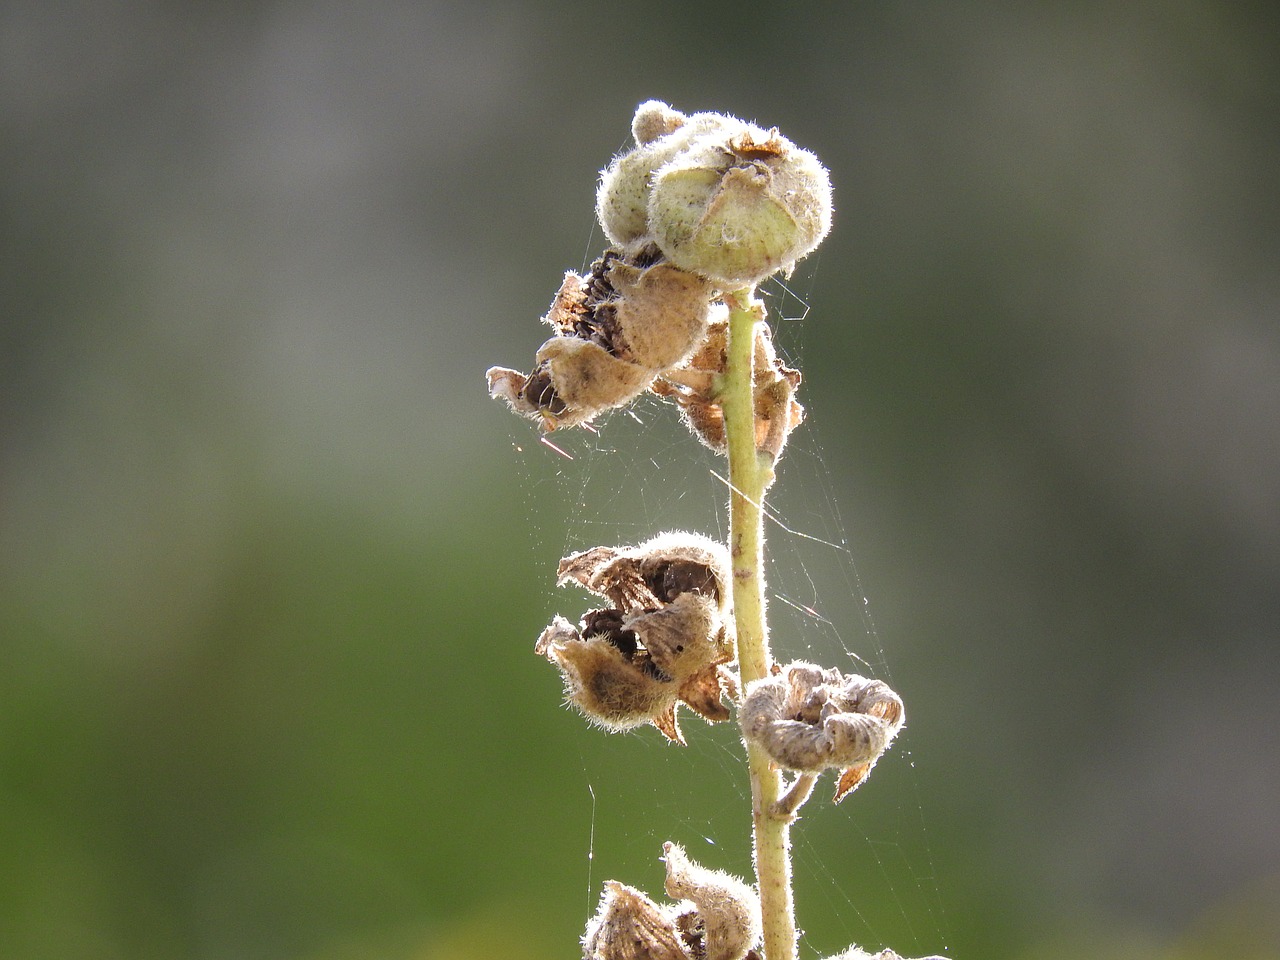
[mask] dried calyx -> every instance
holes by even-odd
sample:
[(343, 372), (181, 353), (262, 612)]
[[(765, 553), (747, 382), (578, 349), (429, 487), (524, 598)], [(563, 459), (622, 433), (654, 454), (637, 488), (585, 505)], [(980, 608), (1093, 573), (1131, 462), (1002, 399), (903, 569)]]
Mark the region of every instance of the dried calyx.
[(707, 869), (689, 860), (678, 844), (664, 843), (667, 894), (680, 900), (674, 904), (658, 904), (634, 887), (607, 880), (596, 916), (588, 924), (582, 941), (584, 960), (745, 960), (760, 940), (760, 905), (755, 889), (726, 872)]
[(745, 737), (759, 744), (780, 767), (803, 774), (816, 774), (828, 769), (841, 769), (834, 800), (840, 801), (863, 782), (904, 723), (904, 709), (902, 701), (885, 683), (797, 661), (774, 675), (750, 684), (741, 708), (741, 721)]
[(728, 614), (728, 554), (721, 544), (696, 534), (671, 531), (635, 547), (599, 547), (562, 559), (558, 572), (558, 583), (574, 582), (611, 602), (612, 606), (587, 612), (576, 626), (559, 616), (543, 631), (534, 650), (547, 658), (562, 672), (567, 700), (593, 722), (613, 732), (651, 723), (670, 740), (683, 743), (676, 712), (681, 702), (712, 723), (730, 717), (721, 695), (735, 691), (735, 679), (726, 666), (733, 658), (732, 621)]
[[(727, 322), (718, 318), (710, 324), (706, 337), (697, 351), (680, 366), (663, 374), (652, 386), (653, 392), (675, 401), (689, 429), (708, 447), (722, 454), (726, 448), (723, 408), (716, 397), (719, 383), (726, 370), (728, 339)], [(804, 420), (804, 408), (794, 397), (802, 378), (798, 370), (785, 366), (777, 356), (768, 325), (760, 322), (755, 329), (753, 372), (753, 388), (755, 411), (755, 437), (757, 449), (777, 460), (791, 432)]]
[(537, 421), (546, 430), (586, 423), (602, 412), (627, 403), (648, 388), (656, 376), (684, 362), (703, 342), (709, 322), (726, 308), (712, 302), (716, 292), (708, 280), (672, 266), (653, 246), (640, 246), (625, 256), (617, 250), (607, 250), (584, 275), (567, 273), (544, 319), (555, 332), (538, 350), (531, 374), (495, 366), (486, 373), (491, 396), (506, 400), (514, 411)]

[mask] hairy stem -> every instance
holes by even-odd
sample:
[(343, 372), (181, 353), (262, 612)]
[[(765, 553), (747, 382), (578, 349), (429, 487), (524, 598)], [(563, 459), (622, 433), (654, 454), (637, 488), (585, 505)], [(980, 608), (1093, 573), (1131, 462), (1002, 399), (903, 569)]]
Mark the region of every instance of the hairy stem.
[[(767, 676), (772, 665), (765, 614), (763, 559), (763, 497), (774, 477), (772, 457), (756, 450), (753, 375), (755, 325), (764, 322), (763, 304), (749, 290), (724, 298), (730, 309), (728, 356), (720, 397), (725, 420), (731, 491), (730, 520), (730, 547), (733, 569), (733, 606), (736, 624), (738, 661), (743, 689), (753, 681)], [(747, 748), (752, 797), (754, 856), (762, 913), (765, 960), (796, 960), (796, 940), (789, 848), (789, 817), (776, 815), (783, 780), (762, 749), (748, 742)]]

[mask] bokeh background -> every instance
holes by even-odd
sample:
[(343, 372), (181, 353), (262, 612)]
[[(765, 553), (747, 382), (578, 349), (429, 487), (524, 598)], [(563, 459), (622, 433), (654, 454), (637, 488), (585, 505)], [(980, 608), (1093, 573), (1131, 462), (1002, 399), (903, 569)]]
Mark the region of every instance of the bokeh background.
[(723, 530), (716, 465), (653, 400), (563, 441), (564, 459), (483, 391), (487, 365), (527, 366), (562, 270), (580, 267), (604, 245), (590, 215), (596, 171), (624, 146), (634, 104), (650, 97), (773, 123), (831, 166), (838, 203), (835, 233), (774, 299), (782, 348), (803, 369), (809, 417), (784, 464), (771, 543), (778, 650), (889, 677), (907, 701), (911, 726), (867, 786), (838, 809), (818, 797), (797, 829), (797, 890), (806, 957), (829, 956), (849, 943), (976, 960), (1280, 958), (1280, 25), (1273, 4), (1207, 2), (644, 4), (278, 0), (227, 4), (10, 0), (0, 11), (0, 950), (7, 959), (532, 960), (577, 956), (576, 940), (607, 876), (661, 892), (660, 842), (675, 838), (706, 864), (747, 872), (746, 806), (732, 731), (687, 720), (688, 749), (665, 747), (653, 730), (608, 739), (559, 706), (558, 680), (530, 647), (553, 612), (577, 616), (588, 603), (551, 583), (561, 553), (683, 525)]

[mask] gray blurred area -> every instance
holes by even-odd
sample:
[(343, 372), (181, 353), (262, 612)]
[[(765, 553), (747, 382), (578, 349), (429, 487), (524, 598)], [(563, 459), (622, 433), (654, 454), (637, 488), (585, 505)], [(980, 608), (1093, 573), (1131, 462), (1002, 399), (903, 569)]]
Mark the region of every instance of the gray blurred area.
[[(688, 750), (663, 746), (653, 730), (607, 738), (561, 708), (558, 680), (530, 651), (552, 612), (580, 613), (584, 600), (553, 588), (555, 561), (631, 505), (599, 491), (637, 484), (635, 525), (720, 524), (716, 466), (655, 403), (568, 443), (569, 463), (484, 393), (485, 367), (529, 365), (558, 278), (604, 245), (591, 217), (596, 173), (625, 143), (632, 109), (649, 97), (774, 124), (827, 162), (837, 190), (836, 230), (792, 280), (809, 313), (779, 323), (778, 342), (803, 370), (808, 417), (775, 499), (792, 528), (848, 542), (828, 554), (774, 528), (776, 583), (838, 624), (835, 642), (804, 640), (818, 624), (775, 602), (777, 641), (785, 656), (862, 653), (907, 700), (909, 731), (866, 786), (838, 808), (817, 799), (797, 828), (797, 892), (806, 958), (830, 956), (851, 943), (974, 960), (1276, 960), (1280, 946), (1280, 24), (1272, 4), (670, 4), (600, 7), (531, 3), (155, 3), (15, 0), (0, 7), (0, 956), (12, 959), (531, 960), (571, 957), (604, 878), (660, 892), (662, 840), (681, 840), (706, 865), (748, 872), (747, 814), (732, 732), (687, 720)], [(591, 452), (636, 445), (589, 471)]]

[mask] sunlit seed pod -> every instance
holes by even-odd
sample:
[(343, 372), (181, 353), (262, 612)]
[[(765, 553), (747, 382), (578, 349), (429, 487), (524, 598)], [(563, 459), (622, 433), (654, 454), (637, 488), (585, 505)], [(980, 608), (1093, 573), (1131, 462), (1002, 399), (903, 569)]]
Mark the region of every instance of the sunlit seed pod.
[[(723, 412), (716, 390), (727, 364), (727, 322), (716, 316), (699, 348), (684, 364), (663, 373), (650, 388), (655, 394), (674, 399), (689, 430), (713, 451), (724, 452), (726, 448)], [(754, 427), (757, 449), (777, 460), (792, 431), (804, 421), (804, 408), (794, 397), (802, 379), (799, 372), (786, 366), (777, 356), (768, 326), (762, 323), (756, 326), (753, 367)]]
[(740, 960), (760, 941), (761, 923), (759, 896), (755, 889), (740, 879), (722, 871), (705, 868), (690, 860), (679, 845), (669, 842), (663, 845), (667, 874), (665, 889), (669, 896), (692, 902), (701, 921), (703, 960)]
[(651, 606), (672, 601), (682, 593), (693, 592), (714, 598), (723, 612), (728, 600), (729, 556), (724, 544), (700, 534), (678, 530), (665, 532), (635, 546), (599, 547), (563, 558), (558, 567), (558, 583), (574, 582), (624, 608)]
[(632, 729), (674, 709), (680, 688), (671, 677), (665, 676), (646, 658), (636, 658), (634, 645), (629, 651), (615, 639), (624, 632), (621, 624), (612, 633), (596, 632), (586, 636), (565, 619), (557, 616), (536, 642), (535, 652), (548, 658), (562, 672), (566, 699), (590, 721), (608, 730), (616, 732)]
[(815, 156), (774, 132), (749, 125), (724, 137), (720, 130), (692, 140), (651, 175), (647, 223), (650, 237), (674, 264), (705, 276), (729, 290), (745, 287), (789, 266), (813, 250), (830, 229), (832, 208), (829, 174)]
[(534, 649), (561, 670), (567, 700), (589, 720), (610, 731), (623, 731), (650, 722), (671, 741), (683, 743), (676, 712), (681, 703), (711, 723), (729, 719), (730, 713), (722, 698), (737, 688), (724, 666), (734, 655), (731, 619), (727, 614), (729, 565), (727, 553), (722, 544), (694, 534), (673, 530), (636, 547), (597, 547), (562, 559), (558, 569), (558, 583), (576, 583), (612, 602), (616, 606), (588, 612), (576, 627), (560, 616), (543, 632)]
[(658, 905), (637, 889), (613, 880), (605, 881), (601, 900), (596, 914), (588, 924), (582, 940), (584, 960), (693, 960), (677, 930), (674, 911), (671, 907)]
[(618, 259), (607, 273), (615, 294), (604, 304), (612, 309), (612, 353), (654, 373), (679, 365), (698, 348), (714, 315), (725, 310), (724, 305), (711, 305), (716, 291), (705, 279), (663, 262), (640, 268)]
[(657, 374), (684, 361), (704, 338), (708, 323), (724, 312), (723, 304), (711, 304), (716, 291), (707, 280), (661, 261), (655, 248), (645, 248), (628, 258), (611, 249), (595, 262), (587, 275), (567, 273), (544, 319), (556, 333), (538, 349), (535, 370), (528, 375), (501, 366), (486, 372), (490, 396), (506, 401), (514, 412), (538, 421), (545, 431), (587, 423), (603, 412), (624, 405), (646, 390)]

